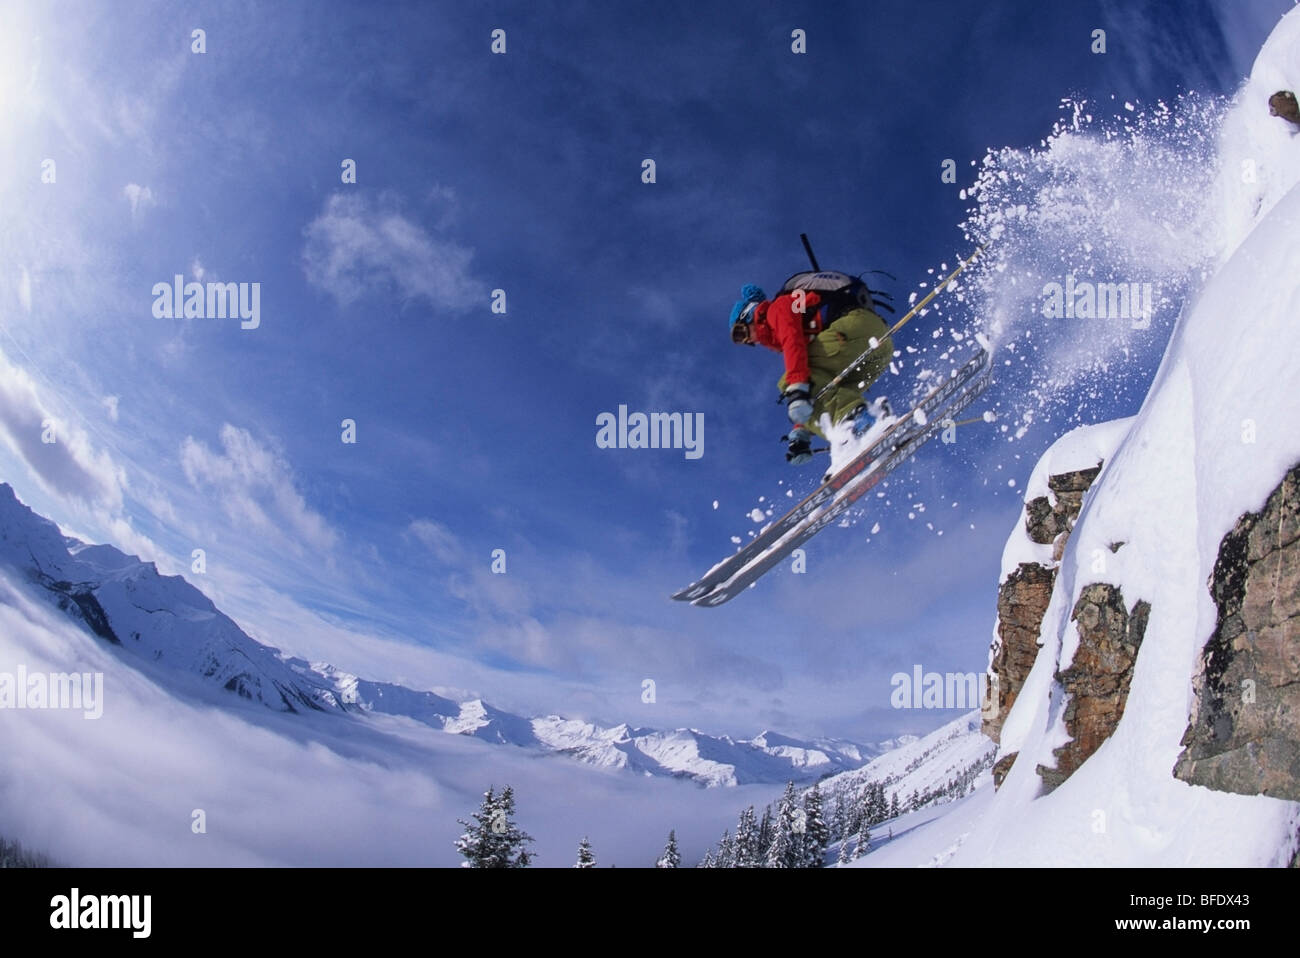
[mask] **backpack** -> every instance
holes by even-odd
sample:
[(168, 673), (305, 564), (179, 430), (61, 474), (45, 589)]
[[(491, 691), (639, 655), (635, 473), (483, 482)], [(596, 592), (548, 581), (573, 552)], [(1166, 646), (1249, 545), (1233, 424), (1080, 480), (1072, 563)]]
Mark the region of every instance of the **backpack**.
[(886, 300), (890, 296), (870, 289), (862, 277), (831, 270), (801, 271), (790, 277), (781, 287), (780, 294), (800, 289), (817, 292), (825, 307), (822, 323), (824, 328), (849, 311), (861, 308), (877, 311), (883, 309), (894, 312), (893, 307)]

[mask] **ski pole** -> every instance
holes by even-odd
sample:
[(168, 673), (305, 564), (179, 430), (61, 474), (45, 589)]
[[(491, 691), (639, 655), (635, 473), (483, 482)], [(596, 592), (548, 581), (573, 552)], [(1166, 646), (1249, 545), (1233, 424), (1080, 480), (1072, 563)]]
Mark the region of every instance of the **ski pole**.
[(952, 422), (951, 426), (961, 426), (978, 423), (989, 422), (994, 421), (987, 419), (983, 415), (974, 417), (959, 421)]
[(813, 400), (814, 405), (824, 396), (839, 385), (843, 380), (883, 344), (887, 340), (918, 314), (927, 305), (986, 248), (987, 244), (981, 244), (929, 293), (893, 325), (876, 345), (868, 349), (818, 391)]
[(800, 238), (813, 269), (816, 272), (820, 272), (820, 268), (815, 257), (806, 233), (801, 233)]

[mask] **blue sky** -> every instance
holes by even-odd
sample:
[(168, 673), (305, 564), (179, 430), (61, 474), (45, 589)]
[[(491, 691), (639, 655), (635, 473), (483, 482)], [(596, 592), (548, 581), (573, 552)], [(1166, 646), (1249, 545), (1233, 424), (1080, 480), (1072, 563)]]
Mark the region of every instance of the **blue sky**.
[[(817, 475), (783, 463), (776, 355), (732, 347), (723, 322), (742, 283), (774, 287), (804, 263), (797, 235), (809, 232), (824, 267), (888, 270), (900, 302), (937, 266), (965, 252), (959, 187), (988, 147), (1035, 145), (1051, 129), (1064, 96), (1104, 105), (1233, 90), (1286, 2), (1245, 3), (501, 4), (30, 4), (7, 12), (0, 48), (0, 194), (7, 214), (0, 240), (0, 468), (24, 500), (74, 533), (137, 552), (189, 577), (260, 640), (376, 678), (473, 691), (506, 708), (749, 734), (764, 728), (868, 738), (933, 728), (949, 716), (889, 710), (889, 675), (898, 670), (981, 671), (991, 633), (1001, 548), (1020, 508), (1016, 489), (1060, 425), (1041, 421), (1013, 446), (977, 434), (962, 450), (928, 451), (853, 528), (828, 530), (810, 547), (808, 576), (781, 571), (726, 608), (702, 611), (666, 600), (728, 551), (756, 504), (809, 490)], [(261, 283), (261, 323), (154, 318), (152, 287), (180, 272), (190, 280)], [(596, 415), (618, 409), (704, 413), (704, 452), (597, 449)], [(1152, 338), (1124, 376), (1086, 404), (1089, 422), (1133, 413), (1160, 352)], [(34, 440), (47, 417), (58, 426), (55, 447)], [(189, 574), (191, 549), (206, 550), (207, 573)], [(958, 187), (939, 180), (945, 158), (961, 169)], [(1108, 53), (1089, 52), (1095, 27), (1107, 29)], [(807, 54), (790, 52), (792, 29), (807, 31)], [(339, 181), (343, 159), (356, 160), (357, 184)], [(357, 443), (340, 442), (342, 419), (356, 420)], [(507, 313), (491, 312), (491, 290), (506, 290)], [(506, 54), (489, 52), (495, 28), (506, 30)], [(507, 573), (491, 573), (492, 550), (505, 549)], [(1014, 405), (1010, 378), (989, 401)], [(205, 30), (206, 53), (191, 53), (192, 29)], [(657, 183), (641, 182), (643, 159), (655, 160)], [(643, 679), (656, 680), (656, 703), (642, 702)], [(900, 338), (929, 336), (932, 316)]]

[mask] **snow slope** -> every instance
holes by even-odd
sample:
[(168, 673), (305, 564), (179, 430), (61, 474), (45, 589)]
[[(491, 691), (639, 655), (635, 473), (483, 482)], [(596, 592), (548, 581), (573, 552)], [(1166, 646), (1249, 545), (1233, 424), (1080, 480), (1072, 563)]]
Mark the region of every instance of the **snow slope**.
[[(1222, 538), (1242, 512), (1258, 509), (1286, 470), (1300, 460), (1300, 372), (1292, 351), (1300, 297), (1300, 138), (1287, 124), (1268, 115), (1267, 98), (1276, 88), (1300, 89), (1300, 14), (1288, 13), (1265, 45), (1246, 86), (1223, 122), (1219, 190), (1222, 261), (1178, 322), (1145, 403), (1134, 419), (1071, 437), (1035, 471), (1029, 495), (1042, 494), (1042, 477), (1063, 459), (1114, 444), (1116, 449), (1090, 491), (1062, 560), (1040, 638), (1043, 647), (1002, 731), (1002, 754), (1021, 753), (999, 791), (979, 795), (891, 846), (886, 860), (893, 864), (1157, 866), (1257, 866), (1286, 864), (1295, 849), (1300, 804), (1262, 797), (1227, 794), (1180, 782), (1171, 776), (1191, 707), (1191, 678), (1198, 653), (1215, 626), (1215, 609), (1206, 586)], [(1129, 608), (1141, 598), (1152, 605), (1146, 634), (1136, 662), (1125, 713), (1112, 736), (1059, 789), (1042, 796), (1036, 765), (1055, 765), (1051, 750), (1065, 741), (1062, 694), (1053, 673), (1071, 662), (1079, 638), (1069, 615), (1083, 587), (1099, 580), (1118, 586)], [(1240, 182), (1244, 158), (1252, 159), (1256, 182)], [(1024, 548), (1012, 538), (1006, 559), (1017, 560)]]
[[(857, 791), (870, 782), (884, 783), (886, 794), (897, 793), (901, 802), (914, 792), (922, 794), (942, 788), (949, 781), (973, 766), (983, 764), (991, 769), (994, 743), (982, 733), (980, 712), (976, 711), (961, 717), (874, 759), (862, 768), (840, 774), (818, 784), (825, 793), (836, 790)], [(977, 785), (986, 780), (991, 782), (991, 772), (986, 771), (976, 779)]]

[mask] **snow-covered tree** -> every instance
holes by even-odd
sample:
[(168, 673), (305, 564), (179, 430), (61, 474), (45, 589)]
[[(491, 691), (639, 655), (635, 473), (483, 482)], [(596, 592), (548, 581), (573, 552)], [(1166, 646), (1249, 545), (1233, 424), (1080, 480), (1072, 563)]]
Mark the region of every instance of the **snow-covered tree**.
[[(662, 856), (656, 863), (656, 868), (676, 868), (680, 867), (680, 856), (675, 835), (675, 830), (670, 830), (666, 847)], [(705, 858), (710, 858), (707, 854)], [(711, 865), (704, 867), (711, 867)]]
[(487, 864), (492, 854), (496, 840), (492, 830), (492, 823), (498, 821), (498, 801), (494, 794), (494, 788), (490, 787), (477, 811), (471, 815), (472, 821), (458, 820), (467, 830), (456, 841), (456, 849), (466, 860), (461, 867), (480, 868), (491, 867)]
[(866, 855), (869, 849), (870, 833), (864, 828), (858, 836), (854, 852), (855, 859), (860, 858)]
[(837, 865), (845, 865), (854, 858), (850, 852), (850, 836), (845, 835), (840, 842), (839, 850), (837, 858)]
[(801, 865), (806, 816), (803, 809), (799, 805), (793, 782), (787, 784), (786, 789), (779, 803), (773, 825), (774, 834), (766, 856), (766, 868), (795, 868)]
[(889, 816), (891, 819), (899, 816), (901, 812), (897, 791), (892, 794), (889, 810)]
[(758, 835), (758, 825), (752, 804), (741, 813), (738, 823), (734, 846), (735, 850), (734, 868), (753, 868), (762, 867), (763, 863), (760, 854)]
[(479, 809), (472, 816), (472, 821), (457, 820), (468, 829), (456, 842), (457, 851), (466, 858), (463, 867), (482, 868), (512, 868), (527, 867), (531, 861), (531, 854), (525, 847), (534, 840), (514, 824), (514, 795), (511, 786), (507, 785), (499, 796), (494, 794), (494, 788), (489, 788)]
[(829, 843), (829, 829), (823, 815), (823, 806), (822, 797), (818, 786), (814, 785), (805, 798), (805, 823), (803, 847), (803, 867), (819, 868), (824, 867), (826, 853)]
[(46, 868), (53, 867), (51, 862), (46, 856), (29, 851), (19, 843), (0, 837), (0, 868)]
[(704, 857), (698, 865), (699, 868), (714, 868), (716, 867), (714, 858), (711, 850), (706, 852)]
[(831, 833), (834, 838), (841, 841), (851, 834), (848, 820), (849, 816), (846, 809), (846, 803), (841, 800), (837, 793), (834, 804), (834, 813), (830, 816), (831, 828)]
[(715, 867), (720, 868), (731, 868), (735, 867), (735, 845), (728, 829), (726, 830), (718, 846), (718, 853), (715, 860)]
[(579, 845), (577, 861), (574, 866), (576, 868), (592, 868), (596, 867), (596, 862), (588, 838), (584, 836)]
[(774, 830), (771, 805), (767, 805), (765, 809), (759, 827), (758, 842), (760, 861), (764, 863), (770, 846), (774, 836)]
[(861, 826), (869, 827), (883, 821), (888, 815), (888, 807), (885, 797), (883, 782), (870, 782), (863, 791), (861, 804), (862, 812)]

